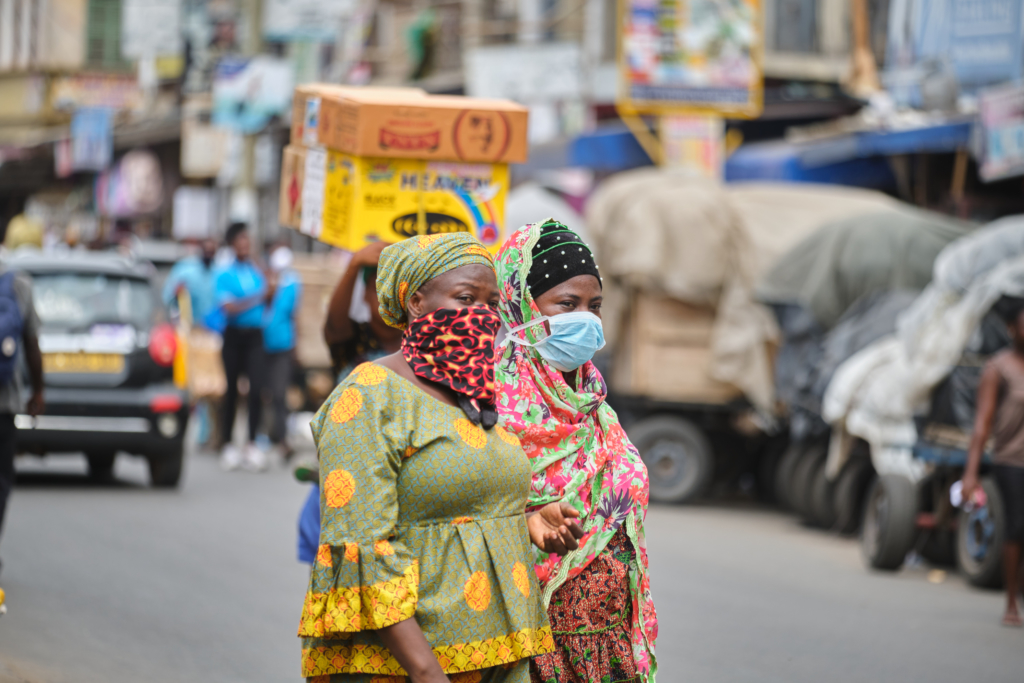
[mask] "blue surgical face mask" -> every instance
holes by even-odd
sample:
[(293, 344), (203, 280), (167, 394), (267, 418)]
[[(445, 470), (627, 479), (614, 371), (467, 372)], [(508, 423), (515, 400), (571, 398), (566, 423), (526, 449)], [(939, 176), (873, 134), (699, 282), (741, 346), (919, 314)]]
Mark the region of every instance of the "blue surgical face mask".
[[(534, 347), (544, 359), (559, 371), (567, 372), (574, 371), (591, 359), (597, 351), (605, 347), (605, 342), (601, 320), (591, 312), (574, 312), (549, 317), (545, 316), (534, 320), (527, 324), (510, 330), (508, 336), (511, 341), (522, 345)], [(531, 327), (532, 335), (538, 341), (530, 342), (516, 333)]]

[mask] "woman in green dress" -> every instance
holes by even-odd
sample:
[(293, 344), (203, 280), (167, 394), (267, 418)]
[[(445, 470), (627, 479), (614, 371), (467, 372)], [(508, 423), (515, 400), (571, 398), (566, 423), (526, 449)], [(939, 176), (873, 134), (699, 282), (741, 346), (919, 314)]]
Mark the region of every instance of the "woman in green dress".
[(388, 324), (404, 330), (401, 352), (358, 367), (329, 397), (312, 423), (320, 461), (322, 529), (298, 634), (303, 637), (302, 675), (315, 682), (380, 683), (409, 679), (414, 683), (529, 682), (528, 657), (552, 651), (552, 636), (531, 565), (531, 544), (559, 554), (575, 548), (580, 531), (571, 508), (555, 503), (528, 517), (524, 514), (531, 480), (531, 467), (516, 438), (495, 424), (493, 342), (500, 323), (496, 313), (498, 290), (490, 254), (472, 236), (462, 233), (412, 238), (383, 250), (376, 282), (381, 315)]

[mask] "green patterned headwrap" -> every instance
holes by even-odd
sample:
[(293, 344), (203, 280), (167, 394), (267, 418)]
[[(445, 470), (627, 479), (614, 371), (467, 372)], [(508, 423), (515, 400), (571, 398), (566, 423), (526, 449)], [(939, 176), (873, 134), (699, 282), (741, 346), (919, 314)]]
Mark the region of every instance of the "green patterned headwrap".
[(430, 280), (456, 268), (468, 265), (483, 265), (494, 269), (492, 255), (471, 233), (460, 232), (413, 237), (389, 246), (382, 251), (378, 266), (376, 286), (381, 317), (388, 325), (403, 330), (408, 322), (405, 310), (411, 296)]

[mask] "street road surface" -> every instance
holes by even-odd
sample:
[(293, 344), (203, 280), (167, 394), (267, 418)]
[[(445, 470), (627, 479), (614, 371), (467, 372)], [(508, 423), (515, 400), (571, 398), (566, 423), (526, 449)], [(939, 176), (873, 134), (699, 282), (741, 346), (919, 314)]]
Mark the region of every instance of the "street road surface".
[[(169, 683), (205, 681), (249, 683), (299, 681), (299, 640), (295, 637), (308, 571), (294, 559), (296, 516), (307, 489), (280, 467), (266, 474), (222, 473), (211, 455), (191, 455), (181, 491), (165, 492), (146, 489), (143, 464), (122, 456), (117, 465), (118, 484), (100, 486), (84, 481), (84, 465), (75, 458), (23, 462), (1, 549), (4, 565), (0, 583), (7, 591), (10, 612), (0, 619), (0, 683)], [(786, 515), (738, 504), (694, 507), (653, 507), (647, 517), (653, 588), (660, 617), (659, 681), (663, 683), (945, 681), (1021, 682), (1024, 678), (1024, 631), (1000, 628), (1001, 595), (972, 589), (955, 576), (941, 577), (922, 567), (890, 576), (865, 571), (855, 543), (802, 528)]]

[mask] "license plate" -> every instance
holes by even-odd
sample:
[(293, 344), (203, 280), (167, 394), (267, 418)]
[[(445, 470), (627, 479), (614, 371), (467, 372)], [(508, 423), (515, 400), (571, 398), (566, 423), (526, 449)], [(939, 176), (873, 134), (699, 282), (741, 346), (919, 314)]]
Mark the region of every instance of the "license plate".
[(124, 368), (124, 356), (120, 354), (88, 353), (44, 353), (43, 358), (43, 368), (46, 373), (120, 373)]

